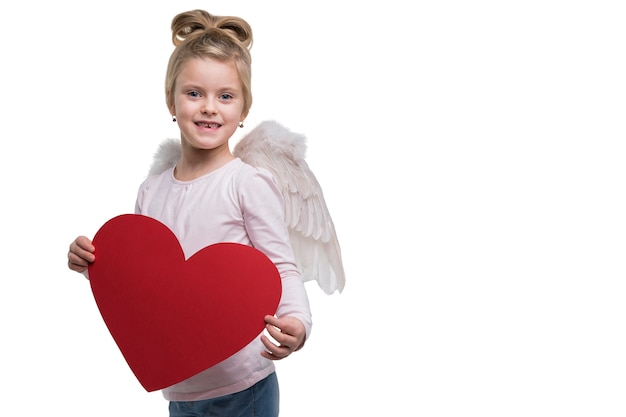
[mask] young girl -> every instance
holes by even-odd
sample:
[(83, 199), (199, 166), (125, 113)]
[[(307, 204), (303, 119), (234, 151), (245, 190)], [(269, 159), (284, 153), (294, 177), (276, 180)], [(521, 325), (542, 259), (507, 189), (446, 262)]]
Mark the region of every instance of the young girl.
[[(252, 32), (247, 22), (237, 17), (218, 17), (201, 10), (194, 10), (176, 15), (172, 22), (172, 36), (175, 47), (168, 64), (166, 78), (166, 101), (173, 118), (180, 128), (182, 156), (175, 166), (158, 175), (149, 176), (139, 187), (135, 212), (152, 217), (168, 226), (178, 238), (187, 258), (208, 245), (221, 242), (236, 242), (253, 246), (266, 254), (274, 263), (280, 273), (283, 293), (276, 316), (265, 316), (267, 330), (275, 342), (262, 334), (233, 356), (202, 372), (163, 390), (164, 397), (169, 401), (170, 416), (274, 416), (278, 415), (279, 392), (273, 361), (285, 358), (304, 344), (312, 325), (308, 299), (303, 282), (296, 266), (284, 217), (282, 196), (268, 171), (255, 168), (234, 157), (230, 150), (229, 140), (238, 127), (242, 127), (251, 105), (251, 56)], [(69, 245), (68, 264), (71, 270), (87, 274), (88, 265), (96, 259), (95, 248), (87, 237), (81, 236)]]

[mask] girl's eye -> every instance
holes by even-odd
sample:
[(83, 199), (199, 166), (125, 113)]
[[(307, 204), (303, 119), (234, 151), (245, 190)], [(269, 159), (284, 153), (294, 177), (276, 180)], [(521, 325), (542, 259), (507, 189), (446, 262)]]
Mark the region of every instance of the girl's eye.
[(190, 96), (191, 97), (198, 97), (200, 96), (199, 92), (195, 91), (191, 91), (186, 94)]
[(228, 100), (232, 99), (232, 95), (231, 95), (227, 93), (224, 93), (219, 96), (221, 100)]

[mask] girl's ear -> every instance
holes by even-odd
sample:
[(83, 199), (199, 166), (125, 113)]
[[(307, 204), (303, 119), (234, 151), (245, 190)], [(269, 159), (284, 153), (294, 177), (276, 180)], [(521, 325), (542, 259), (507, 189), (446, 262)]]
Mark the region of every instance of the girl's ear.
[(166, 98), (165, 103), (169, 111), (172, 116), (176, 116), (176, 110), (174, 97), (171, 91), (167, 89), (166, 88), (165, 97)]

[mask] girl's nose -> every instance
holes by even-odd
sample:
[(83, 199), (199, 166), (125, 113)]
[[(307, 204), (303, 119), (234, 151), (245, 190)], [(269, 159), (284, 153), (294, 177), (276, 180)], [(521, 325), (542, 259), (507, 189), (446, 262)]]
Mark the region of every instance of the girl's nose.
[(204, 114), (211, 115), (216, 113), (214, 102), (214, 100), (209, 99), (205, 99), (201, 111)]

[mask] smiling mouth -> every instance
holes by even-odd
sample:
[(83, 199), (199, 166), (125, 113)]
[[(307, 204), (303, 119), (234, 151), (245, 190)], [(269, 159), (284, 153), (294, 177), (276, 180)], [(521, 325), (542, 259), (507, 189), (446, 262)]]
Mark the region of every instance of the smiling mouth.
[(218, 129), (221, 125), (217, 123), (212, 123), (196, 122), (195, 124), (200, 127)]

